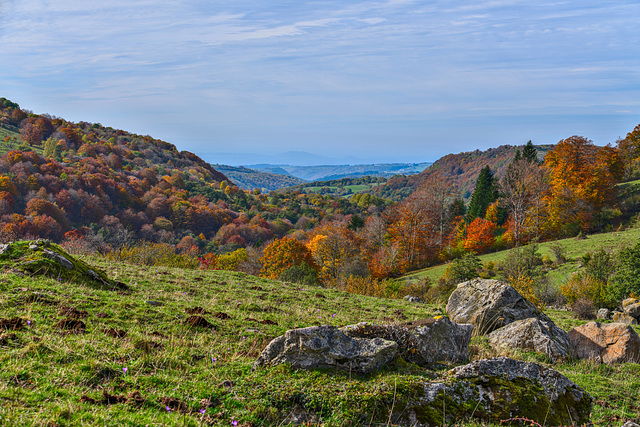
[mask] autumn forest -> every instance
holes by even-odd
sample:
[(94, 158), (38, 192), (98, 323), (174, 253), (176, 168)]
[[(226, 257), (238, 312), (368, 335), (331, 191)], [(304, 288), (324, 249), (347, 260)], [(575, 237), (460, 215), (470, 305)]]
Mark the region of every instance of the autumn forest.
[(369, 192), (343, 196), (304, 191), (304, 186), (267, 192), (243, 190), (196, 155), (164, 141), (92, 123), (73, 123), (54, 116), (35, 114), (6, 99), (0, 98), (1, 155), (0, 160), (0, 236), (3, 243), (21, 238), (46, 238), (76, 253), (98, 253), (124, 261), (194, 268), (235, 270), (301, 284), (318, 284), (367, 294), (397, 293), (397, 282), (389, 281), (409, 272), (466, 257), (544, 241), (608, 231), (629, 225), (639, 208), (635, 195), (625, 193), (620, 185), (640, 177), (640, 125), (623, 138), (606, 146), (595, 146), (586, 136), (569, 136), (551, 146), (502, 146), (486, 151), (447, 155), (418, 175), (393, 177)]

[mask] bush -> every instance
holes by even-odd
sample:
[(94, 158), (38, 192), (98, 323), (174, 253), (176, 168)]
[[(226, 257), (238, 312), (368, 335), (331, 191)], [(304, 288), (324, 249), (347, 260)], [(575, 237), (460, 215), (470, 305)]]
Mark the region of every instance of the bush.
[(615, 263), (610, 254), (602, 248), (594, 252), (587, 252), (582, 258), (586, 273), (587, 274), (607, 284), (614, 272), (615, 267)]
[(616, 270), (611, 279), (611, 284), (610, 289), (613, 297), (619, 300), (626, 298), (631, 293), (640, 294), (640, 243), (637, 243), (635, 246), (621, 250), (617, 256)]
[(543, 262), (542, 258), (538, 252), (538, 244), (530, 244), (528, 245), (510, 250), (506, 257), (501, 264), (501, 268), (503, 273), (503, 277), (507, 279), (511, 277), (516, 278), (522, 276), (527, 276), (533, 278), (539, 277), (545, 275), (541, 268)]
[(478, 277), (478, 271), (482, 266), (481, 262), (478, 256), (472, 253), (466, 253), (463, 257), (453, 260), (446, 269), (444, 274), (441, 279), (448, 284), (458, 284), (472, 279)]
[(510, 277), (509, 280), (510, 285), (512, 286), (525, 298), (540, 310), (544, 310), (546, 308), (544, 303), (537, 295), (534, 288), (535, 283), (534, 279), (526, 275), (521, 275), (516, 277)]
[(347, 292), (357, 294), (377, 297), (394, 298), (399, 298), (403, 287), (403, 283), (387, 280), (382, 280), (369, 277), (350, 276), (342, 281), (342, 283), (334, 286)]
[(604, 307), (613, 308), (615, 301), (610, 294), (609, 289), (606, 283), (590, 275), (581, 273), (574, 273), (568, 282), (562, 285), (560, 289), (562, 294), (572, 306), (579, 300), (589, 300), (598, 307)]
[(572, 304), (572, 309), (578, 318), (585, 320), (596, 319), (596, 310), (593, 301), (586, 299), (578, 299)]
[(560, 265), (564, 264), (567, 260), (566, 255), (566, 248), (563, 247), (560, 243), (556, 242), (554, 242), (549, 246), (553, 253), (556, 259), (556, 265)]
[(306, 286), (312, 286), (319, 285), (320, 283), (317, 270), (310, 266), (305, 262), (288, 268), (280, 275), (279, 280), (295, 283)]

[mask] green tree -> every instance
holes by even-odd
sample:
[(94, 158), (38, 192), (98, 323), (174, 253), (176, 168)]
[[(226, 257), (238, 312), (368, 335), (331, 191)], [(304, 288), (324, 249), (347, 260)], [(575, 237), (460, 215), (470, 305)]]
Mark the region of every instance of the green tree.
[(619, 300), (627, 297), (632, 293), (636, 295), (640, 295), (640, 243), (630, 248), (621, 249), (617, 257), (617, 265), (616, 270), (611, 280), (610, 290), (612, 295)]
[(475, 189), (468, 207), (467, 221), (470, 222), (477, 218), (484, 218), (487, 208), (498, 199), (498, 194), (494, 180), (494, 176), (487, 164), (481, 171), (477, 180)]
[(522, 158), (532, 163), (537, 163), (538, 161), (536, 148), (533, 145), (531, 140), (529, 140), (525, 146), (522, 153)]

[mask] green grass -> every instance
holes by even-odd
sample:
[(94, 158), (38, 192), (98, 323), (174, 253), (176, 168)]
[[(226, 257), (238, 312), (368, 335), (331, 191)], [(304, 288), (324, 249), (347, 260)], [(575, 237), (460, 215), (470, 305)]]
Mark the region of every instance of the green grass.
[[(631, 228), (630, 230), (590, 235), (585, 239), (568, 238), (552, 242), (539, 243), (539, 252), (542, 256), (546, 256), (555, 261), (555, 257), (551, 248), (553, 244), (560, 244), (566, 250), (567, 262), (548, 271), (549, 278), (552, 284), (558, 285), (569, 279), (571, 274), (579, 269), (580, 257), (586, 253), (595, 251), (601, 248), (612, 252), (616, 252), (625, 247), (632, 246), (640, 240), (640, 228)], [(426, 277), (435, 282), (444, 274), (448, 264), (441, 264), (407, 274), (403, 278), (411, 281)], [(512, 249), (483, 255), (479, 257), (484, 265), (489, 261), (498, 262), (503, 261)]]
[[(294, 371), (285, 366), (252, 370), (252, 363), (270, 340), (292, 328), (323, 324), (344, 325), (365, 321), (384, 323), (414, 320), (442, 313), (442, 307), (360, 296), (324, 288), (308, 288), (233, 272), (189, 270), (139, 266), (109, 262), (93, 257), (82, 257), (85, 262), (106, 272), (111, 279), (130, 285), (130, 292), (116, 292), (54, 278), (26, 276), (8, 268), (0, 272), (0, 318), (19, 317), (31, 323), (18, 331), (0, 331), (6, 342), (0, 345), (0, 425), (14, 426), (139, 425), (231, 425), (232, 420), (246, 426), (287, 425), (287, 415), (301, 408), (315, 414), (318, 424), (330, 426), (368, 425), (371, 419), (384, 426), (394, 402), (394, 395), (438, 374), (424, 367), (398, 362), (370, 375), (352, 375), (348, 372)], [(573, 362), (555, 366), (593, 395), (597, 403), (593, 417), (596, 425), (609, 425), (616, 417), (633, 419), (640, 382), (638, 365), (603, 367), (583, 362)], [(64, 306), (87, 312), (81, 319), (86, 326), (84, 334), (57, 329), (57, 323), (66, 316)], [(203, 316), (215, 326), (215, 330), (187, 326), (185, 309), (200, 306), (210, 313)], [(101, 400), (104, 394), (127, 397), (139, 392), (139, 403), (88, 403), (81, 400)], [(565, 311), (548, 311), (563, 329), (581, 323)], [(112, 336), (104, 332), (110, 329), (125, 331), (125, 337)], [(179, 399), (185, 411), (179, 412), (177, 403), (166, 398)], [(230, 319), (216, 318), (213, 313), (226, 313)], [(486, 425), (461, 421), (459, 425)], [(149, 300), (163, 305), (150, 305)]]

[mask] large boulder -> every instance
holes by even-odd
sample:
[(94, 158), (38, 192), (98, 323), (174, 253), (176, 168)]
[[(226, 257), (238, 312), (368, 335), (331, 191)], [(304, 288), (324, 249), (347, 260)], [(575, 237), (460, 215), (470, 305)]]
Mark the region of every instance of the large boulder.
[(568, 334), (563, 330), (558, 327), (551, 321), (546, 321), (535, 318), (520, 320), (511, 323), (490, 333), (488, 336), (490, 343), (494, 348), (511, 349), (519, 349), (528, 350), (547, 355), (552, 362), (560, 361), (572, 355), (572, 349)]
[(402, 406), (402, 411), (392, 414), (391, 421), (396, 424), (407, 425), (439, 426), (453, 424), (464, 418), (474, 418), (495, 423), (512, 418), (526, 418), (542, 425), (589, 425), (592, 402), (592, 398), (587, 392), (558, 372), (535, 363), (524, 362), (502, 357), (475, 361), (470, 364), (453, 369), (444, 381), (423, 383), (421, 387), (414, 389), (412, 394)]
[(640, 337), (630, 326), (620, 323), (605, 324), (596, 322), (590, 322), (573, 329), (569, 333), (569, 337), (576, 357), (583, 359), (590, 359), (607, 364), (612, 364), (628, 362), (640, 362)]
[(289, 330), (283, 335), (272, 340), (263, 351), (253, 366), (276, 365), (283, 363), (288, 363), (294, 368), (300, 369), (329, 368), (346, 370), (355, 372), (366, 373), (377, 369), (396, 358), (398, 354), (398, 347), (395, 342), (379, 338), (353, 338), (346, 335), (335, 326), (323, 325)]
[(640, 317), (640, 299), (634, 298), (626, 298), (622, 303), (623, 310), (625, 314), (629, 315), (631, 317), (636, 318)]
[(469, 324), (456, 324), (446, 317), (440, 316), (431, 318), (418, 320), (397, 325), (376, 325), (364, 322), (359, 324), (346, 326), (341, 329), (346, 335), (353, 337), (381, 338), (397, 342), (400, 356), (409, 361), (421, 364), (428, 364), (446, 362), (466, 362), (469, 358), (469, 344), (473, 330), (473, 326)]
[(467, 282), (460, 283), (451, 295), (446, 306), (446, 311), (453, 322), (460, 323), (469, 323), (475, 326), (477, 334), (484, 335), (518, 320), (522, 320), (530, 318), (538, 318), (545, 321), (551, 321), (548, 317), (522, 296), (509, 284), (497, 280), (475, 279)]

